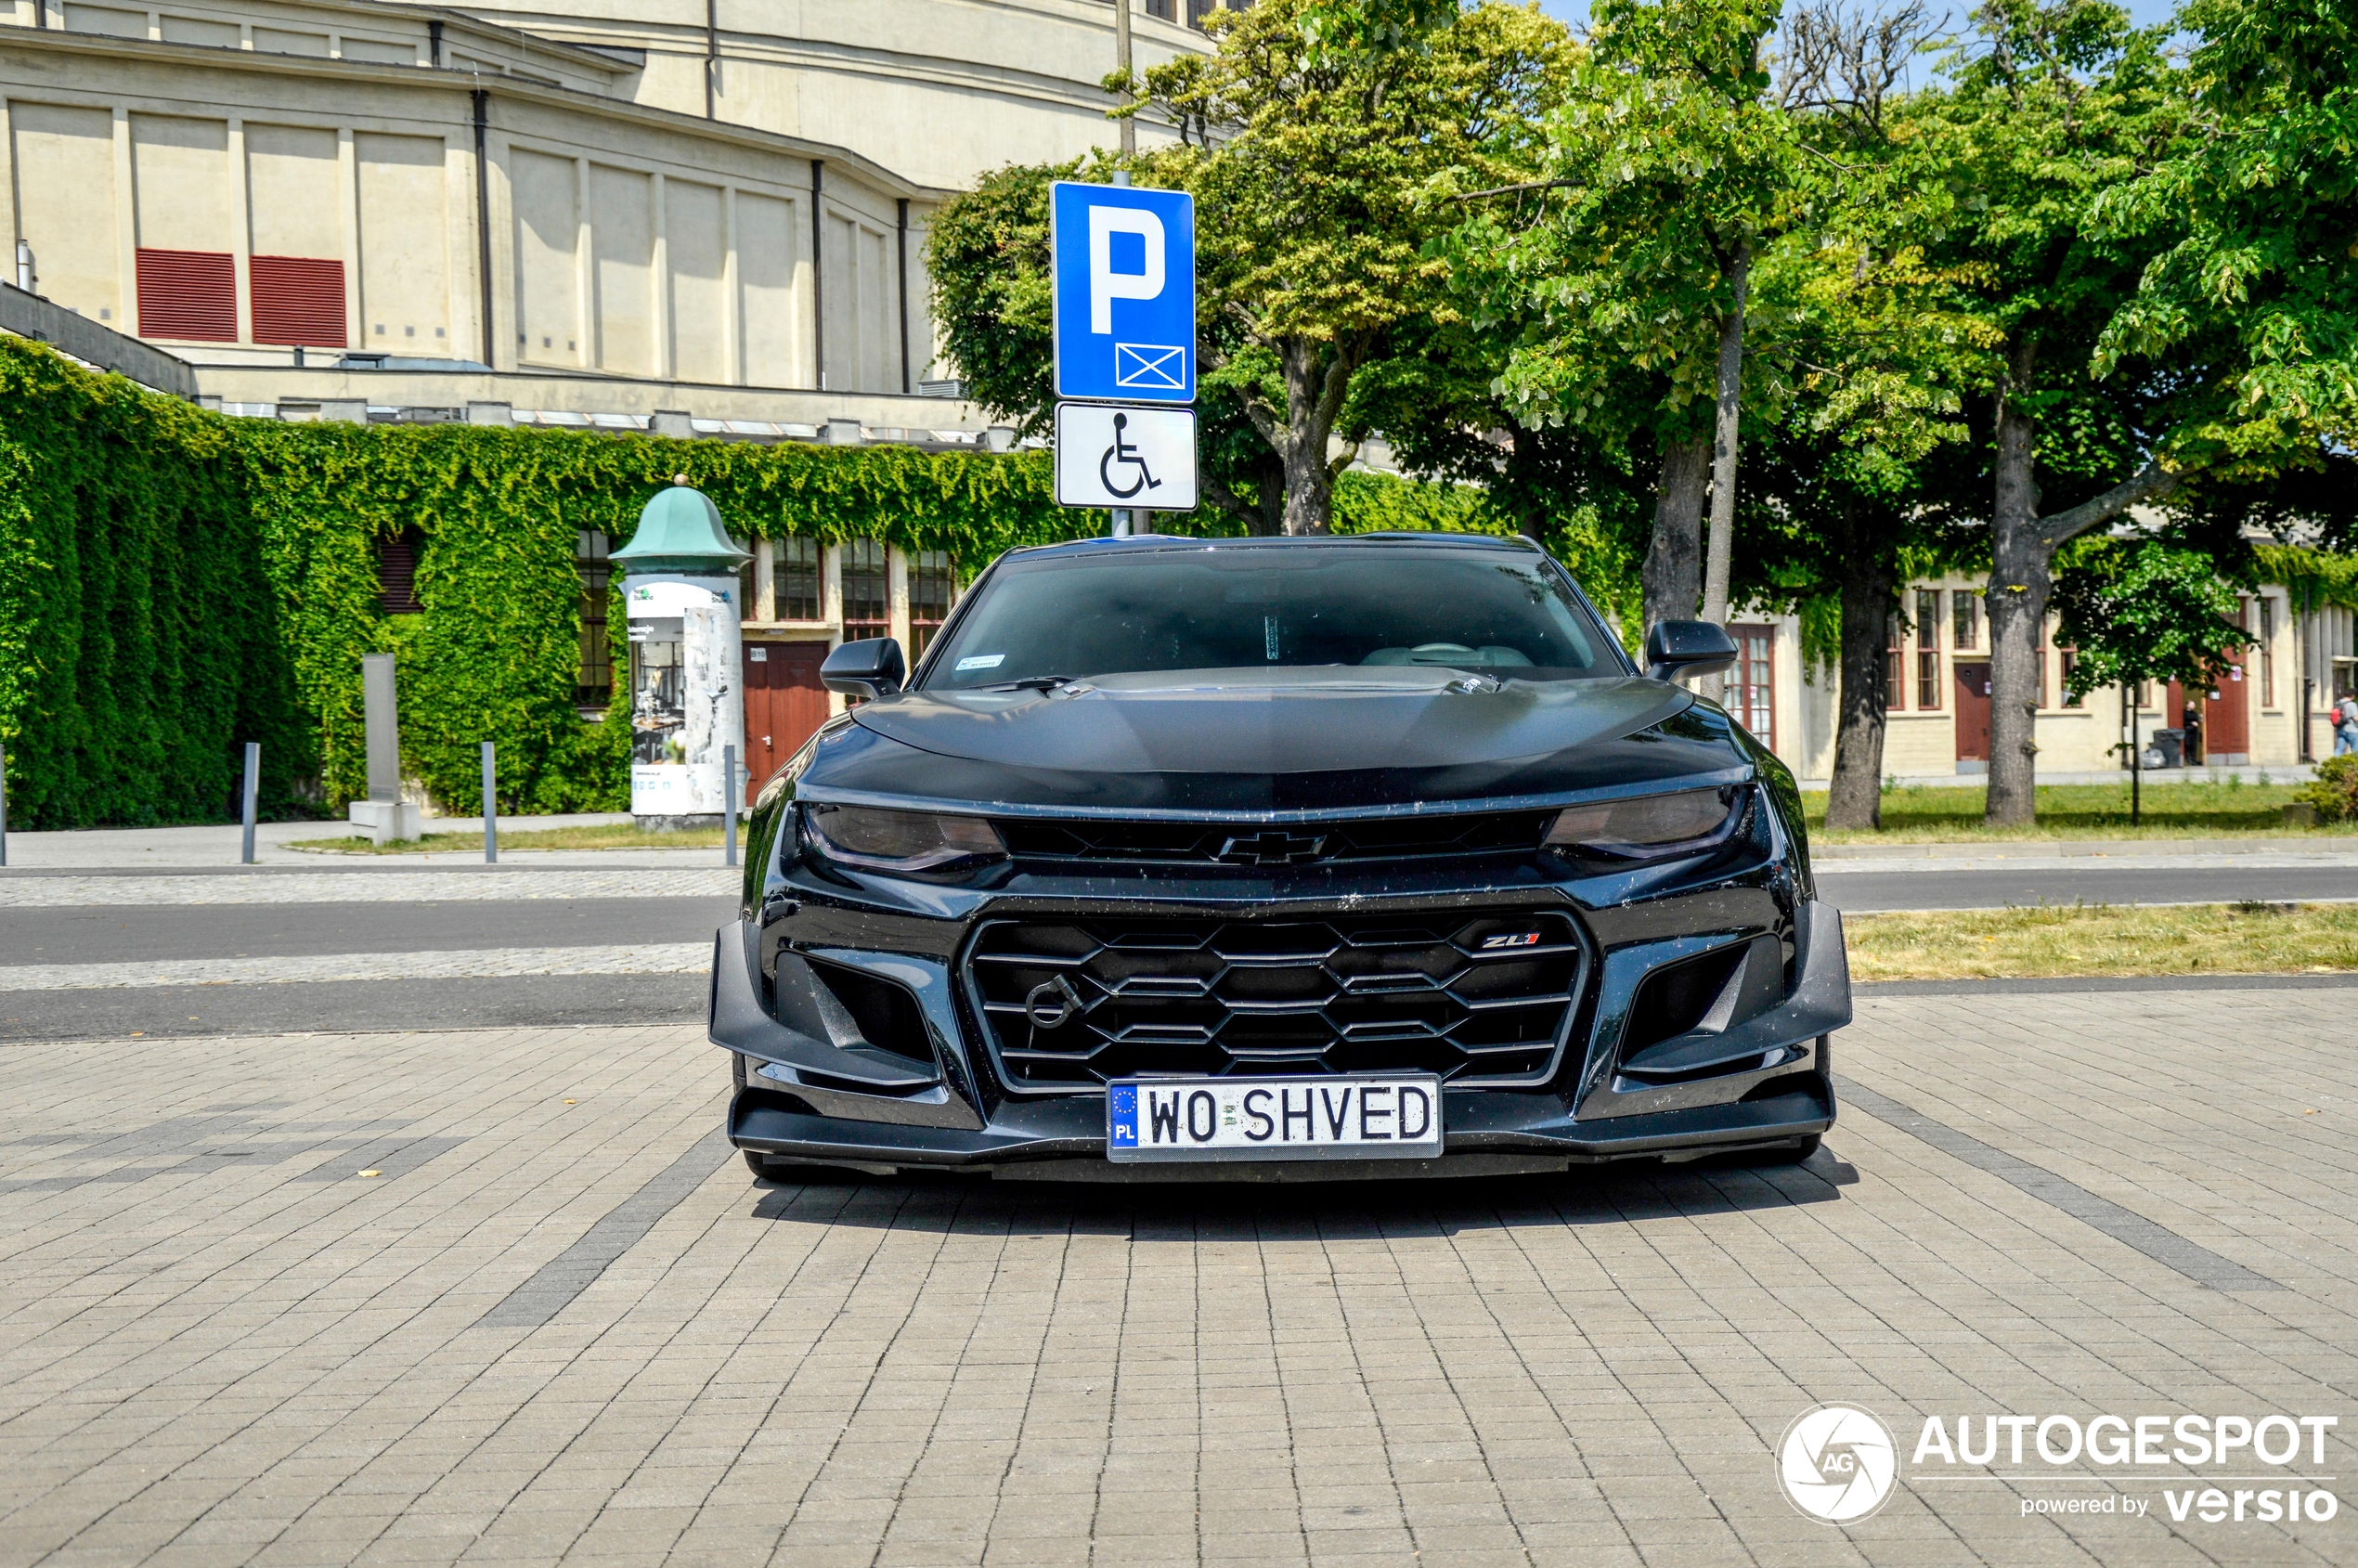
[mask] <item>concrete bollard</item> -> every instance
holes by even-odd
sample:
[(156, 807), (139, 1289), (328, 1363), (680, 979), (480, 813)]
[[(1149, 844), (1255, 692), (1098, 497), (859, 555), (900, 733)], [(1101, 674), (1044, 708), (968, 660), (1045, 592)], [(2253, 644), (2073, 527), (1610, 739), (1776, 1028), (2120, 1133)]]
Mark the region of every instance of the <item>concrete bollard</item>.
[(498, 859), (496, 812), (496, 770), (494, 743), (487, 740), (481, 743), (481, 783), (484, 828), (484, 855), (486, 863), (496, 863)]
[(242, 836), (240, 864), (255, 864), (256, 821), (258, 798), (260, 744), (249, 741), (244, 746), (244, 764), (242, 788)]
[(732, 744), (723, 747), (723, 798), (725, 821), (725, 851), (724, 865), (734, 868), (738, 862), (736, 755), (735, 748)]

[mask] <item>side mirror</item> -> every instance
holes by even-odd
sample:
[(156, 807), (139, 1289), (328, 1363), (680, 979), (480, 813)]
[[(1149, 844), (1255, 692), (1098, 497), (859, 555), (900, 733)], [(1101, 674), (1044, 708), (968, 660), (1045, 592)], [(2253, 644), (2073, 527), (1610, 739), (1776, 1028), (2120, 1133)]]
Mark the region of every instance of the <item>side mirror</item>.
[(1738, 648), (1725, 628), (1717, 623), (1695, 620), (1667, 620), (1657, 623), (1648, 634), (1645, 646), (1648, 678), (1666, 680), (1688, 676), (1698, 676), (1722, 672), (1733, 667), (1738, 657)]
[(907, 678), (903, 653), (895, 638), (880, 638), (847, 642), (835, 649), (823, 663), (820, 679), (827, 690), (849, 696), (871, 700), (900, 693)]

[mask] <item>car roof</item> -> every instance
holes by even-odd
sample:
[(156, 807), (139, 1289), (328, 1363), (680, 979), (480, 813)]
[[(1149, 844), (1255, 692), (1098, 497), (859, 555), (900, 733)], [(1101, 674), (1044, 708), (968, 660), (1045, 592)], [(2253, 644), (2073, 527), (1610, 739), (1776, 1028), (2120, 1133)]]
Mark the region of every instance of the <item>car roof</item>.
[(1104, 536), (1021, 548), (1008, 553), (1026, 557), (1190, 550), (1284, 549), (1354, 547), (1376, 548), (1405, 543), (1501, 551), (1539, 552), (1539, 546), (1523, 537), (1431, 531), (1389, 530), (1348, 535), (1206, 537), (1154, 535)]

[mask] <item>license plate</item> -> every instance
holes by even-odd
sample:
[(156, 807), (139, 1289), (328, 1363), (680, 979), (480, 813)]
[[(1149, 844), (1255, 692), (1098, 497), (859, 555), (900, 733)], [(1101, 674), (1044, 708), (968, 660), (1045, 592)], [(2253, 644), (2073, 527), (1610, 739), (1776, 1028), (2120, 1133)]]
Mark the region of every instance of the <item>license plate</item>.
[(1428, 1074), (1406, 1076), (1115, 1081), (1108, 1084), (1108, 1159), (1117, 1162), (1161, 1160), (1242, 1160), (1438, 1157), (1443, 1152), (1440, 1080)]

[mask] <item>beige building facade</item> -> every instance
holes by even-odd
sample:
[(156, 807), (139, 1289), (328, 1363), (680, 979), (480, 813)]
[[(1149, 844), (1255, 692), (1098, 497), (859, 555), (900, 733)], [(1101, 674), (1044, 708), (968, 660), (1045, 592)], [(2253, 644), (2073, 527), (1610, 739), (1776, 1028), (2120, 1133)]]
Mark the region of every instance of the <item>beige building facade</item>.
[[(2242, 627), (2255, 640), (2222, 680), (2206, 691), (2149, 684), (2136, 695), (2135, 731), (2142, 749), (2154, 747), (2157, 730), (2195, 731), (2193, 740), (2180, 742), (2182, 757), (2192, 766), (2291, 769), (2332, 753), (2328, 710), (2336, 695), (2353, 691), (2352, 617), (2345, 609), (2298, 610), (2280, 584), (2238, 596)], [(1951, 577), (1913, 582), (1904, 589), (1885, 659), (1888, 705), (1883, 771), (1887, 777), (1970, 783), (1989, 770), (1989, 638), (1983, 597), (1987, 580)], [(1730, 625), (1743, 655), (1729, 685), (1729, 706), (1805, 781), (1830, 780), (1834, 756), (1837, 671), (1807, 666), (1796, 617), (1788, 616), (1741, 618)], [(2034, 728), (2041, 777), (2121, 772), (2131, 731), (2127, 695), (2120, 686), (2101, 687), (2075, 700), (2066, 688), (2075, 651), (2057, 643), (2053, 617), (2041, 641), (2041, 693)]]

